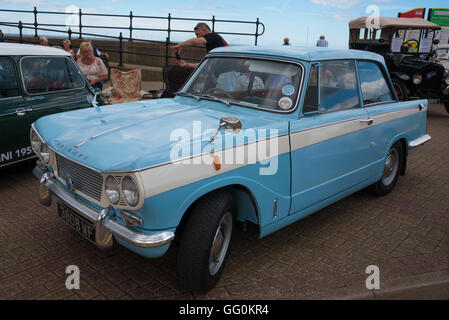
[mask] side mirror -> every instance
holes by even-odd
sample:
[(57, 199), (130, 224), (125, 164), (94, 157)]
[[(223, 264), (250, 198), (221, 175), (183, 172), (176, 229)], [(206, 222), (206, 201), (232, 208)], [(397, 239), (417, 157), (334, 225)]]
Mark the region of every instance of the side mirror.
[(97, 88), (91, 102), (93, 108), (98, 107), (98, 96), (101, 95), (101, 91)]
[(380, 44), (384, 44), (386, 42), (384, 38), (380, 38), (379, 41)]
[(242, 127), (241, 121), (237, 118), (233, 117), (225, 117), (220, 119), (220, 127), (224, 127), (226, 129), (232, 129), (230, 130), (234, 133), (239, 133)]
[(434, 45), (438, 45), (440, 42), (440, 40), (438, 39), (434, 39), (433, 42)]
[(233, 117), (225, 117), (220, 119), (220, 122), (219, 127), (216, 132), (214, 136), (210, 138), (209, 142), (213, 144), (215, 140), (219, 132), (220, 132), (221, 128), (228, 129), (229, 129), (235, 134), (239, 133), (241, 131), (242, 127), (241, 121), (237, 118)]

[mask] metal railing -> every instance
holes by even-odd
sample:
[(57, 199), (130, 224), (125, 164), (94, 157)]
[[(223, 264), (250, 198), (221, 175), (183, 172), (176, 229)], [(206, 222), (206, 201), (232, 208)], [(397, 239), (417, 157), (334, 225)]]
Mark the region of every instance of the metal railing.
[[(119, 50), (115, 50), (104, 48), (98, 48), (101, 50), (118, 53), (119, 55), (119, 66), (123, 66), (123, 54), (132, 54), (159, 57), (165, 57), (165, 64), (167, 67), (169, 58), (176, 58), (169, 54), (169, 46), (172, 44), (171, 37), (173, 33), (192, 33), (192, 28), (188, 29), (172, 29), (172, 21), (191, 21), (211, 23), (212, 32), (218, 32), (216, 29), (216, 23), (225, 23), (255, 25), (255, 33), (232, 32), (218, 31), (222, 35), (227, 35), (250, 36), (255, 38), (254, 44), (257, 45), (258, 39), (265, 31), (265, 27), (258, 17), (255, 21), (227, 20), (216, 19), (214, 15), (211, 19), (184, 18), (176, 17), (172, 17), (170, 13), (166, 17), (156, 16), (148, 16), (134, 15), (132, 11), (128, 15), (110, 14), (84, 13), (80, 8), (78, 13), (68, 12), (60, 12), (38, 11), (35, 6), (33, 11), (21, 10), (0, 9), (0, 12), (7, 12), (33, 14), (34, 22), (16, 22), (0, 21), (0, 26), (18, 28), (19, 33), (17, 41), (21, 43), (36, 43), (35, 41), (25, 40), (23, 34), (23, 29), (29, 29), (34, 30), (34, 37), (43, 36), (42, 32), (52, 32), (56, 33), (67, 34), (69, 41), (76, 34), (80, 40), (85, 36), (119, 40)], [(135, 52), (133, 51), (125, 51), (123, 48), (123, 41), (137, 41), (151, 43), (165, 43), (165, 54)], [(125, 18), (129, 19), (129, 27), (99, 25), (83, 25), (83, 16)], [(63, 15), (78, 15), (78, 23), (70, 25), (68, 28), (66, 24), (60, 24), (38, 23), (38, 14)], [(146, 28), (136, 27), (132, 24), (135, 19), (158, 20), (167, 20), (167, 29), (157, 28)], [(134, 31), (148, 31), (167, 32), (165, 41), (160, 41), (137, 38), (132, 36)], [(83, 29), (102, 29), (121, 30), (118, 36), (113, 36), (105, 34), (83, 32)], [(67, 28), (67, 30), (51, 29), (49, 27)], [(129, 36), (125, 37), (123, 33), (125, 29), (129, 32)], [(197, 61), (199, 59), (192, 58), (185, 58), (186, 60)], [(72, 28), (78, 28), (79, 31), (72, 31)]]

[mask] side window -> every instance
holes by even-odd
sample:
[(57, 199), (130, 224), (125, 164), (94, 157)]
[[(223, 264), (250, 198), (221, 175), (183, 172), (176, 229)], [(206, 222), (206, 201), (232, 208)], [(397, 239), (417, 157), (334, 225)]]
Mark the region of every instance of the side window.
[(387, 84), (385, 77), (378, 64), (373, 62), (363, 61), (357, 61), (360, 82), (364, 105), (393, 101), (395, 100), (393, 95), (390, 89)]
[(13, 61), (8, 58), (4, 57), (0, 57), (0, 99), (7, 98), (16, 97), (20, 96), (17, 77), (14, 68)]
[(312, 113), (325, 113), (356, 108), (360, 106), (359, 101), (356, 76), (354, 61), (350, 60), (336, 60), (334, 61), (324, 61), (319, 64), (314, 66), (310, 75), (304, 103), (303, 114)]
[(80, 88), (84, 86), (84, 82), (73, 62), (64, 57), (27, 57), (22, 60), (21, 64), (23, 77), (26, 91), (30, 94), (46, 93), (50, 92)]

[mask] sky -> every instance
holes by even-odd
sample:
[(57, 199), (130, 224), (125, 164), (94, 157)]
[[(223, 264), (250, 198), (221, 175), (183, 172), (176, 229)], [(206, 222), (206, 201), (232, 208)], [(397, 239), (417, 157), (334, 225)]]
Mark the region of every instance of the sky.
[[(426, 8), (449, 8), (448, 0), (430, 0), (426, 1), (410, 0), (238, 0), (192, 0), (188, 1), (174, 0), (147, 0), (143, 1), (131, 0), (82, 0), (78, 1), (64, 0), (55, 1), (49, 0), (0, 0), (0, 9), (31, 10), (35, 7), (40, 11), (53, 11), (72, 12), (78, 8), (87, 13), (120, 14), (129, 15), (130, 11), (135, 15), (155, 16), (166, 17), (170, 13), (172, 17), (185, 18), (212, 19), (233, 20), (255, 22), (257, 18), (265, 25), (265, 32), (258, 39), (258, 45), (281, 45), (283, 37), (289, 37), (292, 45), (305, 46), (314, 46), (320, 35), (325, 35), (330, 47), (342, 49), (348, 47), (348, 22), (356, 17), (371, 15), (377, 10), (381, 16), (397, 17), (397, 13), (421, 7), (426, 3)], [(101, 25), (129, 27), (129, 19), (119, 18), (83, 16), (83, 25)], [(193, 37), (193, 28), (196, 22), (174, 20), (170, 28), (192, 30), (191, 33), (175, 32), (171, 33), (171, 41), (178, 42)], [(216, 23), (216, 32), (234, 32), (255, 34), (255, 24), (238, 24)], [(79, 17), (71, 16), (40, 14), (38, 22), (43, 23), (59, 23), (69, 25), (77, 21)], [(5, 12), (0, 12), (0, 22), (34, 22), (33, 14)], [(134, 27), (156, 28), (167, 29), (167, 21), (160, 19), (149, 20), (134, 18), (133, 23)], [(164, 41), (168, 32), (144, 31), (134, 31), (134, 37)], [(229, 44), (254, 44), (254, 36), (223, 35)], [(85, 29), (85, 32), (102, 32), (116, 36), (121, 30)], [(4, 33), (16, 32), (18, 30), (0, 26)], [(129, 31), (122, 30), (124, 37), (129, 36)]]

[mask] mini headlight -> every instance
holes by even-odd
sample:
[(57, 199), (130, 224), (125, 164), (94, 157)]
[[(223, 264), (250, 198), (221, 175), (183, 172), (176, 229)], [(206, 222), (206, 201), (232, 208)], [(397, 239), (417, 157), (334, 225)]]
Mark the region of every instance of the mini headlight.
[(135, 207), (138, 204), (139, 200), (139, 194), (138, 187), (136, 183), (131, 177), (127, 176), (122, 180), (122, 190), (124, 197), (129, 206)]
[(32, 149), (38, 156), (41, 150), (42, 142), (37, 134), (33, 129), (31, 132), (30, 139), (31, 145), (32, 147)]
[(419, 74), (415, 74), (414, 76), (413, 74), (412, 80), (413, 78), (413, 82), (415, 85), (419, 85), (422, 81), (422, 76)]
[(114, 177), (112, 176), (108, 176), (105, 181), (105, 192), (110, 203), (114, 205), (118, 203), (120, 200), (120, 187), (118, 183)]
[(45, 164), (49, 164), (50, 160), (50, 150), (45, 144), (41, 144), (41, 148), (40, 153), (39, 152), (40, 157), (44, 163)]
[(449, 85), (449, 75), (445, 77), (445, 81), (446, 85)]

